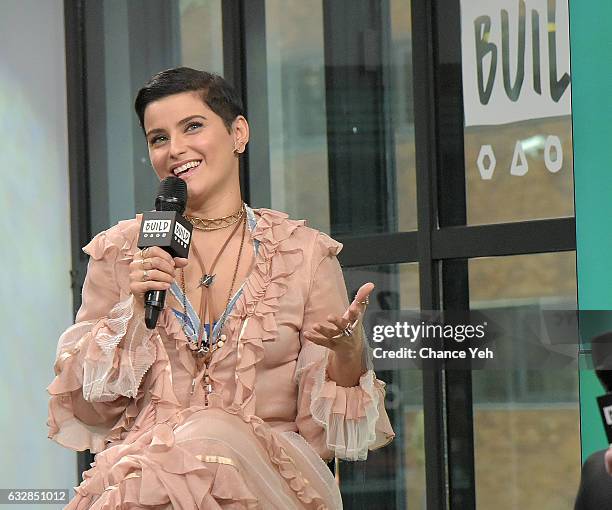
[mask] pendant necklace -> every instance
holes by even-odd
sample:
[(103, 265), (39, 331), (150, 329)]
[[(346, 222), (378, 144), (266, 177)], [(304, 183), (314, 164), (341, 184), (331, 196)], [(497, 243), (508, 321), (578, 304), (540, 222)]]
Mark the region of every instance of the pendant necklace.
[[(208, 272), (195, 244), (192, 246), (194, 255), (202, 271), (198, 286), (201, 290), (201, 297), (199, 311), (200, 324), (198, 329), (197, 342), (189, 342), (189, 347), (194, 355), (200, 358), (205, 358), (204, 363), (208, 363), (212, 357), (212, 353), (218, 348), (222, 347), (225, 340), (224, 335), (221, 335), (218, 341), (214, 341), (213, 335), (215, 310), (212, 293), (208, 291), (214, 283), (215, 279), (214, 270), (218, 261), (234, 235), (242, 223), (242, 232), (240, 246), (225, 308), (229, 305), (235, 284), (243, 249), (246, 229), (246, 214), (243, 222), (236, 222), (234, 227), (214, 259)], [(186, 289), (184, 276), (184, 272), (181, 268), (181, 279), (183, 298), (183, 306), (186, 316)], [(210, 332), (206, 342), (204, 342), (205, 326), (208, 317)]]

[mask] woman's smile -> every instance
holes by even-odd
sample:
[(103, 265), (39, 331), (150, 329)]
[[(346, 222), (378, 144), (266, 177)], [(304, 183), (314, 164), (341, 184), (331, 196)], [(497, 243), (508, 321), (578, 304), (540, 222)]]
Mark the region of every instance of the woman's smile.
[(146, 108), (144, 114), (144, 126), (149, 149), (150, 160), (160, 180), (170, 176), (177, 176), (188, 184), (188, 201), (187, 208), (190, 212), (210, 217), (223, 216), (236, 210), (240, 205), (239, 162), (233, 150), (237, 147), (243, 149), (248, 139), (248, 125), (243, 117), (238, 116), (230, 126), (205, 103), (200, 92), (189, 91), (170, 95), (152, 102)]
[(184, 163), (180, 163), (177, 165), (173, 165), (173, 168), (171, 169), (171, 173), (180, 178), (186, 180), (200, 169), (201, 164), (203, 160), (192, 160)]

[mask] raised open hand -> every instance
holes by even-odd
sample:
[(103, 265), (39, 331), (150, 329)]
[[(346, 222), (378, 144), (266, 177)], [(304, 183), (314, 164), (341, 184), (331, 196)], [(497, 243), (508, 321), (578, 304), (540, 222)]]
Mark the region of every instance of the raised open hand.
[(352, 358), (356, 355), (361, 355), (363, 348), (363, 339), (361, 335), (361, 328), (357, 327), (361, 321), (369, 300), (369, 296), (375, 287), (373, 283), (369, 282), (360, 287), (354, 299), (345, 312), (342, 317), (335, 315), (331, 315), (327, 316), (327, 322), (314, 324), (312, 328), (302, 334), (306, 339), (316, 344), (324, 346), (332, 350), (340, 357)]

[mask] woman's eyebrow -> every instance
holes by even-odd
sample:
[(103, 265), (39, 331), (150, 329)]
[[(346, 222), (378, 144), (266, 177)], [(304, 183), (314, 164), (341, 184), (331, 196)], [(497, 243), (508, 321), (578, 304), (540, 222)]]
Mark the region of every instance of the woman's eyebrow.
[[(202, 115), (192, 115), (190, 116), (185, 118), (181, 120), (177, 123), (177, 126), (183, 125), (192, 120), (195, 118), (200, 118), (204, 120), (207, 118)], [(146, 133), (145, 136), (148, 137), (153, 133), (164, 132), (165, 130), (161, 128), (155, 128)]]
[(202, 115), (197, 114), (185, 118), (178, 122), (177, 125), (181, 125), (186, 123), (195, 118), (200, 118), (204, 120), (207, 118)]

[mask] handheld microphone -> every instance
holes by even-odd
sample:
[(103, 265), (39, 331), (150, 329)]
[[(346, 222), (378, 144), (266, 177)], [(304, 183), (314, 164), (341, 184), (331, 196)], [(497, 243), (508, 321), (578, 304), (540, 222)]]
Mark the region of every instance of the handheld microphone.
[(598, 406), (607, 438), (609, 444), (612, 445), (612, 393), (608, 393), (597, 397)]
[(597, 376), (606, 391), (604, 395), (597, 397), (598, 406), (608, 441), (612, 446), (612, 387), (611, 383), (612, 379), (612, 332), (607, 331), (594, 337), (590, 340), (591, 346), (591, 355), (594, 369)]
[[(155, 211), (144, 212), (137, 246), (142, 249), (153, 246), (161, 247), (173, 257), (187, 258), (188, 256), (193, 225), (182, 216), (187, 202), (187, 186), (183, 180), (174, 176), (169, 176), (161, 181), (155, 203)], [(154, 329), (160, 313), (164, 306), (166, 290), (150, 290), (145, 293), (145, 323), (148, 329)]]

